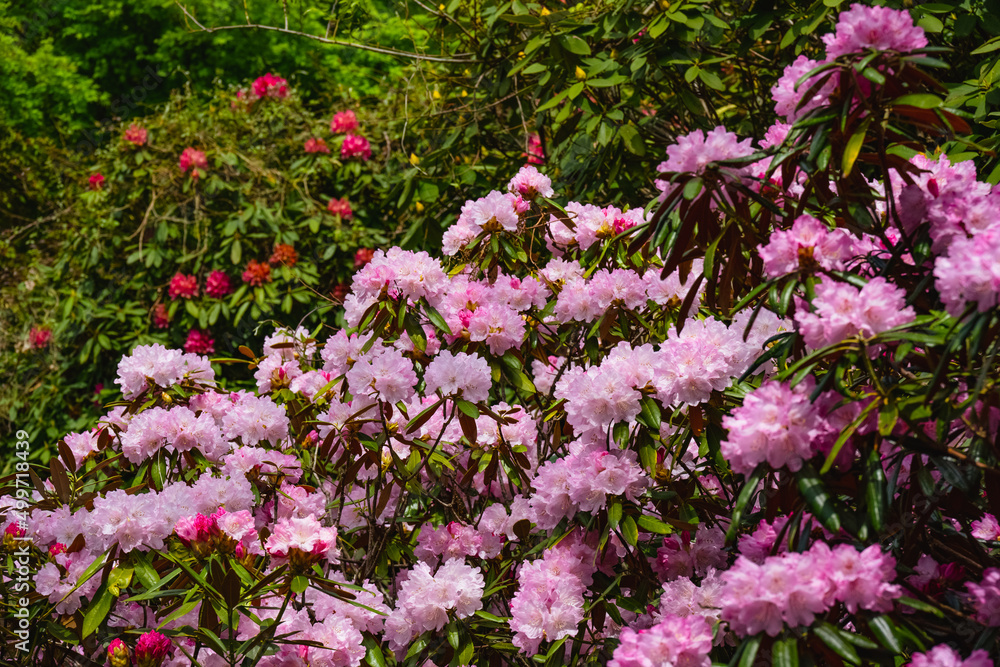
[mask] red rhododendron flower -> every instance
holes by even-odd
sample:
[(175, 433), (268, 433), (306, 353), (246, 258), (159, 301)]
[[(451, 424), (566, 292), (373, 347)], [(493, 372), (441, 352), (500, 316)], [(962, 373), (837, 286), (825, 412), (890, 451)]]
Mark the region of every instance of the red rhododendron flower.
[(281, 264), (291, 267), (296, 264), (298, 257), (297, 253), (291, 245), (287, 244), (277, 244), (268, 262), (274, 266)]
[(95, 173), (89, 177), (89, 186), (91, 190), (101, 190), (105, 179), (103, 175), (99, 173)]
[(136, 645), (135, 653), (136, 665), (139, 667), (159, 667), (168, 654), (172, 651), (172, 646), (169, 638), (155, 631), (150, 631), (141, 635)]
[(146, 129), (133, 123), (123, 134), (123, 140), (131, 143), (137, 146), (145, 145), (147, 141), (148, 133)]
[(207, 159), (205, 153), (192, 147), (189, 147), (184, 149), (179, 159), (179, 165), (183, 173), (186, 172), (193, 167), (192, 175), (193, 179), (198, 177), (198, 169), (202, 169), (207, 167)]
[(343, 219), (349, 219), (352, 217), (353, 213), (351, 206), (346, 197), (338, 199), (335, 198), (330, 200), (327, 207), (329, 212), (334, 215), (338, 215)]
[(251, 259), (242, 275), (242, 281), (254, 286), (261, 286), (264, 282), (272, 282), (271, 269), (268, 264)]
[(372, 151), (368, 140), (361, 136), (348, 133), (341, 147), (341, 159), (350, 159), (356, 157), (360, 157), (364, 162), (371, 158)]
[(157, 328), (162, 329), (169, 327), (170, 320), (168, 310), (164, 303), (157, 303), (153, 310), (153, 323)]
[(349, 133), (358, 128), (358, 122), (355, 113), (350, 109), (345, 111), (337, 112), (334, 116), (331, 122), (330, 129), (331, 133), (338, 134)]
[(330, 153), (330, 150), (323, 138), (308, 138), (305, 143), (304, 149), (306, 153)]
[(199, 291), (197, 279), (194, 275), (185, 275), (179, 272), (172, 277), (169, 289), (169, 295), (172, 300), (179, 298), (193, 298), (198, 296)]
[(285, 98), (288, 93), (286, 80), (278, 76), (268, 73), (254, 80), (252, 86), (252, 90), (255, 96), (259, 99), (267, 97), (278, 98)]
[(185, 352), (199, 354), (210, 354), (215, 352), (214, 343), (214, 339), (208, 331), (197, 329), (190, 330), (184, 346)]
[(354, 263), (355, 269), (360, 269), (372, 261), (374, 254), (374, 250), (370, 248), (360, 248), (355, 252)]
[(211, 298), (221, 299), (227, 295), (232, 291), (231, 283), (228, 275), (224, 272), (220, 270), (213, 270), (206, 279), (205, 294)]
[(343, 302), (350, 290), (350, 286), (345, 283), (339, 283), (335, 285), (331, 293), (334, 299), (340, 302)]
[(37, 349), (42, 349), (47, 347), (52, 337), (52, 332), (50, 329), (46, 328), (33, 327), (29, 333), (29, 342), (32, 348)]

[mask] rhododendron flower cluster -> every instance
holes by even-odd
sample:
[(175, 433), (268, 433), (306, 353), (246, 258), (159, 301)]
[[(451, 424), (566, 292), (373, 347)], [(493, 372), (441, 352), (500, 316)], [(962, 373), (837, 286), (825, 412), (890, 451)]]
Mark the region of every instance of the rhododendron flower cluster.
[(259, 287), (266, 283), (272, 282), (271, 269), (270, 265), (266, 263), (251, 259), (248, 263), (242, 275), (243, 282), (253, 286)]
[(367, 139), (359, 135), (348, 133), (345, 137), (341, 145), (340, 155), (342, 159), (347, 160), (358, 158), (363, 161), (367, 161), (371, 158), (372, 152), (370, 144)]
[(51, 341), (52, 337), (52, 330), (44, 327), (32, 327), (29, 332), (28, 339), (29, 345), (34, 349), (43, 349), (47, 347)]
[(630, 628), (625, 628), (620, 639), (620, 645), (615, 650), (612, 660), (608, 663), (609, 667), (646, 667), (650, 665), (661, 665), (665, 667), (707, 667), (712, 663), (709, 655), (712, 645), (712, 629), (704, 619), (696, 616), (682, 617), (666, 615), (655, 626), (635, 632)]
[(330, 128), (330, 132), (334, 134), (344, 134), (352, 132), (358, 128), (358, 121), (353, 110), (346, 110), (335, 113), (331, 121)]
[(207, 275), (205, 286), (205, 294), (211, 298), (219, 299), (223, 298), (232, 292), (232, 286), (228, 274), (220, 270), (214, 270)]
[(411, 570), (401, 573), (400, 590), (396, 608), (385, 620), (386, 639), (394, 650), (407, 649), (412, 638), (427, 631), (438, 632), (448, 623), (450, 611), (459, 619), (467, 617), (482, 608), (482, 599), (484, 584), (482, 573), (476, 568), (470, 566), (460, 559), (449, 559), (434, 573), (426, 563), (417, 563)]
[(184, 348), (185, 352), (204, 355), (205, 354), (211, 354), (215, 352), (214, 339), (208, 331), (200, 329), (191, 329), (184, 344)]
[(126, 131), (122, 134), (122, 139), (136, 146), (142, 146), (146, 144), (148, 136), (148, 132), (146, 128), (140, 126), (132, 123)]
[(887, 611), (892, 608), (892, 600), (902, 595), (901, 587), (890, 582), (895, 578), (895, 559), (874, 545), (860, 552), (852, 545), (842, 544), (831, 549), (825, 542), (816, 542), (810, 550), (802, 553), (791, 552), (767, 558), (761, 565), (741, 556), (732, 567), (720, 575), (724, 586), (720, 593), (723, 620), (739, 635), (751, 635), (764, 632), (771, 636), (779, 634), (784, 626), (793, 627), (811, 625), (817, 615), (823, 614), (835, 603), (842, 602), (851, 613), (860, 609)]
[(181, 154), (179, 160), (179, 166), (182, 172), (187, 173), (190, 169), (192, 178), (198, 178), (200, 169), (206, 168), (208, 164), (206, 155), (202, 152), (192, 147), (187, 147)]
[(169, 296), (173, 300), (180, 298), (193, 298), (197, 297), (199, 293), (198, 280), (194, 275), (188, 275), (178, 272), (172, 277), (168, 291)]
[(345, 220), (351, 219), (353, 215), (352, 207), (346, 197), (340, 198), (333, 198), (328, 202), (327, 209), (330, 213), (339, 217)]
[(279, 99), (287, 97), (288, 93), (287, 81), (279, 76), (268, 73), (258, 78), (252, 83), (251, 88), (254, 95), (259, 99), (270, 97)]
[(859, 289), (848, 283), (841, 283), (825, 279), (815, 286), (815, 298), (812, 302), (812, 313), (803, 309), (796, 312), (795, 319), (808, 346), (814, 349), (828, 346), (858, 335), (868, 338), (911, 321), (916, 317), (913, 308), (905, 305), (905, 292), (878, 276)]
[(304, 151), (307, 153), (323, 153), (327, 154), (330, 153), (330, 149), (323, 138), (308, 138), (304, 145)]
[(102, 189), (104, 184), (105, 178), (102, 174), (98, 173), (97, 174), (93, 174), (88, 178), (88, 183), (90, 190), (94, 191), (98, 191)]

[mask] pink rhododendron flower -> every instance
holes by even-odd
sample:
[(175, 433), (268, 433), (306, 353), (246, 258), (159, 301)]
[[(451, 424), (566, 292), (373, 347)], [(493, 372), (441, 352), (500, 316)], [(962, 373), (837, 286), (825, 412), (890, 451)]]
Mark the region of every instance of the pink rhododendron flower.
[(279, 563), (289, 561), (295, 566), (300, 567), (322, 560), (333, 562), (340, 556), (336, 544), (338, 530), (334, 527), (323, 527), (314, 515), (302, 518), (290, 517), (279, 520), (275, 525), (272, 532), (265, 545), (266, 552)]
[(980, 623), (989, 627), (1000, 627), (1000, 569), (994, 568), (989, 568), (984, 571), (982, 580), (978, 583), (970, 582), (966, 584), (976, 613), (976, 620)]
[(775, 104), (775, 113), (785, 119), (788, 123), (792, 123), (815, 109), (828, 104), (830, 96), (836, 88), (837, 82), (835, 76), (829, 76), (824, 84), (806, 101), (801, 98), (819, 82), (822, 76), (829, 75), (829, 72), (811, 77), (799, 84), (799, 80), (806, 74), (821, 64), (801, 54), (792, 64), (787, 66), (777, 84), (771, 88), (771, 94)]
[(577, 541), (567, 539), (558, 546), (545, 551), (542, 558), (523, 564), (518, 574), (518, 587), (511, 604), (510, 628), (515, 632), (512, 643), (528, 656), (537, 653), (542, 640), (554, 641), (577, 634), (577, 625), (584, 617), (584, 590), (591, 585), (596, 568), (593, 564), (594, 550)]
[(194, 275), (185, 275), (179, 272), (175, 274), (171, 280), (168, 293), (172, 300), (179, 298), (193, 298), (197, 297), (199, 293), (198, 280)]
[(680, 617), (668, 614), (661, 617), (660, 621), (651, 628), (634, 631), (630, 628), (624, 628), (620, 637), (620, 643), (607, 667), (648, 667), (652, 665), (668, 665), (678, 667), (709, 667), (712, 662), (709, 656), (713, 642), (712, 628), (704, 618), (697, 616)]
[(323, 153), (327, 154), (331, 152), (323, 138), (310, 138), (305, 141), (304, 150), (307, 153)]
[(100, 190), (103, 188), (103, 184), (105, 180), (104, 175), (97, 173), (90, 176), (88, 182), (90, 189), (94, 191)]
[(267, 263), (259, 262), (254, 259), (250, 259), (242, 275), (243, 282), (253, 286), (261, 286), (265, 283), (272, 282), (271, 269)]
[[(697, 130), (687, 135), (678, 137), (676, 143), (667, 148), (668, 159), (657, 167), (660, 173), (703, 173), (710, 163), (735, 159), (751, 155), (754, 151), (751, 139), (740, 140), (734, 133), (728, 131), (721, 125), (706, 134), (701, 130)], [(676, 186), (668, 181), (656, 180), (656, 186), (661, 191), (660, 198), (661, 202)]]
[(98, 451), (98, 439), (99, 433), (96, 428), (89, 431), (81, 433), (73, 433), (67, 434), (64, 438), (65, 443), (72, 453), (78, 466), (91, 455)]
[(345, 220), (351, 219), (353, 214), (352, 208), (346, 196), (339, 199), (333, 197), (328, 203), (327, 209), (331, 214), (339, 216)]
[(484, 358), (460, 352), (454, 355), (449, 351), (441, 351), (427, 367), (424, 376), (426, 394), (431, 394), (439, 390), (443, 396), (460, 396), (466, 400), (476, 402), (487, 400), (492, 383), (490, 367)]
[(908, 52), (927, 47), (927, 40), (922, 28), (915, 26), (909, 13), (884, 7), (855, 4), (846, 11), (840, 13), (834, 33), (825, 35), (822, 38), (827, 48), (827, 57), (832, 60), (846, 54), (860, 53), (870, 50)]
[(944, 255), (936, 258), (934, 268), (935, 284), (949, 314), (955, 317), (959, 317), (968, 305), (975, 304), (978, 312), (984, 312), (996, 306), (1000, 297), (1000, 222), (992, 227), (971, 237), (960, 236), (954, 239)]
[(206, 279), (205, 294), (211, 298), (221, 299), (233, 291), (229, 276), (224, 271), (218, 270), (214, 270), (208, 274)]
[(284, 98), (288, 96), (287, 81), (279, 76), (267, 73), (254, 81), (251, 87), (253, 93), (258, 99), (262, 99), (266, 97), (277, 98)]
[(507, 185), (509, 191), (520, 195), (529, 201), (537, 197), (550, 198), (554, 195), (550, 179), (531, 165), (524, 165)]
[(759, 255), (764, 262), (765, 274), (771, 278), (782, 276), (799, 270), (814, 272), (817, 267), (828, 270), (844, 270), (847, 260), (858, 254), (855, 248), (855, 240), (846, 230), (840, 229), (831, 230), (823, 223), (809, 215), (803, 215), (796, 219), (790, 230), (779, 230), (772, 233), (767, 245), (758, 246)]
[(211, 354), (215, 352), (214, 343), (214, 339), (208, 331), (200, 329), (191, 329), (184, 344), (184, 348), (185, 352), (197, 354)]
[(942, 644), (936, 646), (924, 653), (914, 653), (908, 667), (992, 667), (993, 663), (987, 651), (981, 649), (973, 651), (964, 661), (958, 653), (948, 645)]
[(808, 348), (819, 349), (858, 335), (870, 337), (912, 321), (916, 316), (914, 309), (905, 305), (906, 296), (903, 290), (891, 284), (883, 277), (873, 279), (860, 289), (846, 282), (842, 283), (825, 278), (815, 286), (815, 297), (811, 303), (812, 313), (803, 308), (796, 310), (795, 319)]
[(348, 133), (345, 137), (341, 146), (341, 158), (347, 160), (354, 158), (359, 158), (363, 161), (367, 161), (371, 157), (372, 153), (371, 147), (367, 139), (359, 135)]
[(350, 110), (336, 112), (331, 121), (330, 128), (331, 133), (336, 134), (343, 134), (352, 132), (358, 128), (358, 122), (354, 111)]
[(812, 441), (818, 414), (808, 399), (814, 384), (809, 379), (792, 388), (787, 383), (767, 382), (746, 396), (742, 406), (735, 408), (731, 414), (723, 417), (722, 425), (730, 434), (721, 444), (721, 451), (735, 473), (748, 474), (765, 461), (774, 469), (786, 467), (793, 471), (799, 470), (804, 460), (811, 458), (816, 452)]
[(123, 134), (123, 140), (128, 142), (136, 146), (141, 146), (146, 144), (148, 135), (147, 129), (133, 123), (129, 127)]
[(204, 153), (192, 147), (189, 147), (184, 149), (179, 159), (179, 165), (182, 172), (186, 173), (189, 169), (193, 170), (191, 174), (192, 178), (198, 178), (199, 174), (198, 170), (206, 168), (208, 164), (207, 159)]

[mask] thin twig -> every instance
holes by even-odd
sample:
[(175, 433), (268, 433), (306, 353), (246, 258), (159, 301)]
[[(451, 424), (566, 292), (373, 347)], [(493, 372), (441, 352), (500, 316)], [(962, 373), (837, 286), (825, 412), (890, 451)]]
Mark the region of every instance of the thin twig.
[(209, 28), (200, 23), (194, 17), (179, 0), (173, 0), (182, 11), (201, 31), (211, 33), (216, 31), (252, 29), (267, 30), (302, 37), (323, 43), (341, 46), (346, 46), (388, 55), (417, 60), (423, 60), (436, 62), (465, 64), (478, 62), (474, 59), (460, 57), (470, 54), (457, 54), (458, 57), (453, 57), (421, 54), (337, 39), (324, 37), (296, 30), (274, 26), (259, 24), (217, 26)]

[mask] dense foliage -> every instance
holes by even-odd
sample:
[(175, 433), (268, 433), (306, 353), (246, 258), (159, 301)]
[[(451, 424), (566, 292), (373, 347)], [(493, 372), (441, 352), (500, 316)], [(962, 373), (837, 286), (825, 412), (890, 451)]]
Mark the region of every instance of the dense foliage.
[[(8, 661), (127, 665), (558, 665), (865, 664), (984, 667), (1000, 656), (1000, 571), (997, 566), (1000, 454), (1000, 223), (997, 188), (980, 179), (966, 149), (971, 125), (947, 104), (932, 72), (943, 64), (910, 13), (853, 5), (822, 38), (823, 48), (786, 66), (770, 93), (779, 122), (746, 140), (722, 126), (685, 133), (666, 149), (649, 209), (567, 201), (543, 172), (526, 165), (500, 190), (467, 202), (436, 253), (381, 249), (353, 276), (338, 331), (279, 329), (239, 360), (142, 344), (120, 360), (115, 381), (123, 396), (94, 428), (65, 435), (46, 470), (28, 464), (34, 433), (19, 432), (17, 474), (7, 478), (4, 599), (19, 624), (4, 647)], [(162, 288), (202, 316), (201, 273), (233, 253), (238, 226), (192, 261), (196, 276), (176, 275)], [(225, 152), (214, 161), (189, 145), (172, 177), (182, 194), (227, 184)], [(279, 79), (256, 81), (255, 114), (288, 102)], [(113, 179), (93, 179), (95, 202), (126, 172), (121, 166)], [(120, 158), (129, 168), (142, 149), (131, 140)], [(163, 238), (149, 248), (172, 260)]]

